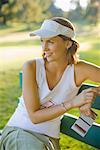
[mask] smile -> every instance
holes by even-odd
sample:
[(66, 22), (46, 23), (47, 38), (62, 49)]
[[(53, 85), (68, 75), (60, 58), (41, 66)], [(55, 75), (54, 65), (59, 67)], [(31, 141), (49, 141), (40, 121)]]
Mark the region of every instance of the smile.
[(45, 52), (45, 56), (48, 57), (52, 55), (53, 54), (49, 52)]

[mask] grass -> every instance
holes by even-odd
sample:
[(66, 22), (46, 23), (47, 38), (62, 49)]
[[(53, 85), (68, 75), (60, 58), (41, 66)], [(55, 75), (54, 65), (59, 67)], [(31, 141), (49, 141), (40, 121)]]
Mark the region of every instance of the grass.
[(1, 117), (0, 124), (0, 128), (3, 128), (5, 124), (6, 124), (8, 120), (11, 116), (11, 115), (14, 111), (15, 108), (17, 104), (17, 100), (19, 95), (21, 94), (19, 86), (19, 82), (18, 75), (19, 70), (9, 69), (11, 70), (6, 71), (8, 72), (4, 71), (0, 72), (0, 84), (1, 82), (0, 91), (0, 119)]
[(30, 46), (35, 45), (39, 45), (40, 43), (40, 41), (38, 40), (22, 40), (22, 41), (8, 42), (4, 42), (0, 43), (0, 47), (6, 47), (4, 46), (8, 47), (12, 47), (17, 45), (18, 46), (28, 46), (32, 45)]
[[(2, 129), (5, 125), (13, 113), (17, 105), (18, 99), (18, 98), (21, 94), (21, 90), (19, 87), (19, 71), (21, 70), (22, 66), (27, 57), (29, 60), (30, 58), (35, 57), (30, 52), (30, 55), (26, 57), (26, 54), (24, 54), (23, 58), (21, 57), (16, 58), (13, 62), (9, 63), (4, 60), (4, 62), (1, 62), (2, 70), (0, 66), (0, 129)], [(100, 65), (100, 55), (99, 44), (99, 40), (97, 35), (93, 35), (93, 36), (87, 34), (87, 36), (82, 36), (81, 34), (78, 38), (79, 41), (84, 44), (84, 45), (88, 43), (89, 44), (89, 48), (86, 47), (88, 46), (84, 46), (84, 48), (79, 52), (81, 60), (82, 59), (86, 59), (84, 60), (89, 61), (98, 65)], [(62, 150), (70, 149), (68, 150), (95, 150), (94, 148), (88, 145), (71, 138), (65, 135), (61, 134), (61, 138), (60, 143)], [(34, 41), (30, 40), (26, 40), (28, 41), (12, 42), (8, 42), (0, 43), (0, 51), (2, 51), (2, 47), (6, 46), (9, 50), (9, 46), (14, 46), (19, 47), (23, 46), (23, 45), (27, 47), (33, 45), (37, 45), (41, 43), (37, 40)], [(4, 35), (11, 32), (19, 32), (27, 28), (26, 27), (24, 24), (23, 26), (15, 29), (15, 27), (11, 27), (11, 26), (3, 28), (0, 30), (0, 34)], [(78, 109), (73, 109), (68, 112), (78, 116), (79, 116), (79, 114)], [(96, 120), (96, 122), (100, 123), (100, 116), (98, 116)], [(94, 84), (96, 83), (88, 81), (86, 81)], [(99, 114), (99, 111), (96, 112)]]

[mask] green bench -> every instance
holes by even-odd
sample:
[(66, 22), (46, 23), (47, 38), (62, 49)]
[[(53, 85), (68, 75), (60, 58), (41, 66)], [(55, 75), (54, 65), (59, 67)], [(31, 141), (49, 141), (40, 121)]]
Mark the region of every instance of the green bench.
[[(83, 142), (94, 147), (99, 149), (100, 147), (100, 124), (94, 123), (93, 124), (91, 128), (89, 130), (85, 137), (82, 137), (72, 130), (71, 127), (77, 119), (78, 117), (75, 116), (70, 114), (66, 113), (63, 117), (61, 121), (61, 125), (60, 129), (61, 133), (62, 133), (71, 137), (78, 140)], [(100, 110), (100, 96), (97, 96), (96, 99), (92, 105), (92, 109), (93, 108)], [(79, 90), (78, 95), (82, 90), (92, 87), (94, 87), (94, 85), (86, 84), (82, 84), (82, 85)], [(19, 74), (20, 84), (21, 89), (22, 87), (22, 72), (20, 72)]]

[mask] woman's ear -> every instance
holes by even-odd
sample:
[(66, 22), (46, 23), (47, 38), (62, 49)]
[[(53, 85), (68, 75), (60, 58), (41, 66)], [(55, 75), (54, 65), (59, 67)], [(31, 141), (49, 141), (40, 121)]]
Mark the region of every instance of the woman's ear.
[(66, 41), (66, 48), (69, 49), (72, 45), (72, 41)]

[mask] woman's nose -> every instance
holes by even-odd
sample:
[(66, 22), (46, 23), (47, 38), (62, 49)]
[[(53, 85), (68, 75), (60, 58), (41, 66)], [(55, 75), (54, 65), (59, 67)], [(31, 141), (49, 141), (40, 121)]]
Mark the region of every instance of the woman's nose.
[(48, 50), (48, 44), (45, 42), (43, 42), (42, 45), (42, 47), (44, 51)]

